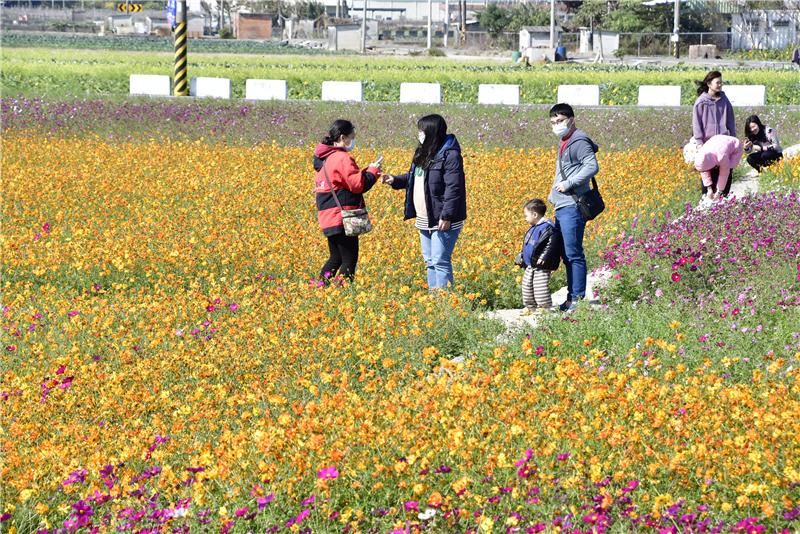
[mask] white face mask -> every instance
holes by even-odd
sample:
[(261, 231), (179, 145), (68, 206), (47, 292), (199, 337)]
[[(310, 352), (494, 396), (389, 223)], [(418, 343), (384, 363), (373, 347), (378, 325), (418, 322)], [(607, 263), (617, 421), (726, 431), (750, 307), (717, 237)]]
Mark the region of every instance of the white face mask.
[(418, 139), (420, 144), (424, 144), (424, 142), (426, 137), (424, 132), (420, 131), (418, 134)]
[(554, 134), (560, 138), (563, 138), (569, 131), (571, 126), (570, 121), (571, 120), (567, 120), (557, 124), (552, 125), (552, 130)]
[(353, 150), (354, 149), (356, 145), (356, 141), (355, 138), (353, 138), (348, 145), (345, 146), (345, 150), (349, 152)]

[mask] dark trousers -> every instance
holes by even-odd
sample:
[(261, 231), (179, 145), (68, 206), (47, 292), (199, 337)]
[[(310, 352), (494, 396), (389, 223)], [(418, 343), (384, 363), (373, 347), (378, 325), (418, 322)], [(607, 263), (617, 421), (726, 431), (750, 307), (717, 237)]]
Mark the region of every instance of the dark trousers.
[[(714, 193), (717, 190), (716, 186), (718, 182), (719, 178), (719, 167), (715, 167), (715, 168), (711, 170), (711, 174), (712, 182), (711, 189)], [(721, 192), (722, 196), (727, 196), (730, 192), (732, 181), (732, 174), (733, 170), (731, 169), (729, 173), (728, 181), (724, 191)], [(708, 189), (705, 185), (703, 185), (701, 179), (701, 184), (702, 194), (705, 195)]]
[(773, 149), (770, 149), (751, 153), (747, 158), (747, 163), (756, 170), (760, 172), (763, 168), (782, 158), (782, 153)]
[(358, 236), (347, 236), (343, 234), (332, 235), (327, 237), (329, 249), (329, 258), (323, 266), (320, 275), (321, 279), (333, 278), (337, 273), (352, 281), (354, 277), (358, 258), (359, 244)]

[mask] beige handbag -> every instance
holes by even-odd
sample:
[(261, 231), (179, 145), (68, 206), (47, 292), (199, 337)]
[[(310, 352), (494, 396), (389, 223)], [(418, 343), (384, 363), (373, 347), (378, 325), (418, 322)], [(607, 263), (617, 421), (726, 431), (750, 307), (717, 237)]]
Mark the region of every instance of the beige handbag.
[(356, 236), (370, 232), (374, 228), (369, 218), (366, 208), (361, 208), (349, 210), (344, 210), (341, 204), (329, 178), (325, 164), (323, 164), (323, 171), (325, 180), (337, 205), (340, 210), (342, 217), (344, 230), (346, 236)]

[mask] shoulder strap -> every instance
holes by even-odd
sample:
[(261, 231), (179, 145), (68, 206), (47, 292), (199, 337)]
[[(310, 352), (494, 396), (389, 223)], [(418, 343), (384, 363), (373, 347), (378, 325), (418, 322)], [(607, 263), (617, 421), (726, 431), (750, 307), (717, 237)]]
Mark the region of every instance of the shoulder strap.
[[(558, 165), (561, 175), (562, 181), (566, 181), (567, 177), (562, 164), (563, 158), (563, 153), (559, 157), (559, 165)], [(591, 179), (593, 188), (596, 190), (598, 189), (596, 181), (594, 175)], [(586, 139), (581, 138), (574, 141), (575, 142), (584, 141), (588, 143), (589, 141)], [(576, 194), (571, 194), (577, 205), (578, 199)], [(569, 145), (564, 149), (565, 154), (569, 146)]]
[(343, 208), (333, 187), (328, 175), (326, 167), (327, 161), (327, 157), (323, 163), (322, 169), (324, 176), (325, 181), (328, 186), (336, 204), (341, 211), (343, 211)]

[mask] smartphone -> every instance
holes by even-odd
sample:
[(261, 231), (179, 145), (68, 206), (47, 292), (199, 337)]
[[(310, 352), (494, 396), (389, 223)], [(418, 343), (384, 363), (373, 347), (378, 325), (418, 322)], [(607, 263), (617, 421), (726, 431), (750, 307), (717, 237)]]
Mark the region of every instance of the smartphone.
[(384, 158), (383, 154), (379, 155), (375, 162), (373, 162), (377, 165), (380, 165), (382, 162)]

